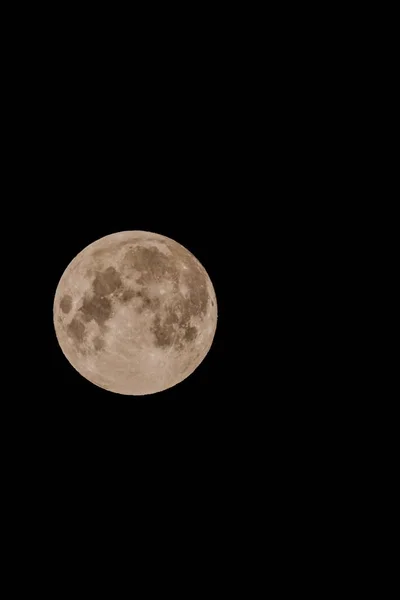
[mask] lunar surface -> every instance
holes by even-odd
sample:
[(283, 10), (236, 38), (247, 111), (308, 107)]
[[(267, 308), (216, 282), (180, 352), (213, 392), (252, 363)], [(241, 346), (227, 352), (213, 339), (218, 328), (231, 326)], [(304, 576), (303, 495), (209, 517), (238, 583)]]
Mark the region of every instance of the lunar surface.
[(74, 258), (62, 275), (55, 294), (53, 312), (55, 331), (61, 349), (72, 366), (84, 377), (101, 388), (125, 395), (142, 395), (156, 393), (174, 386), (190, 375), (204, 359), (212, 345), (217, 323), (217, 306), (215, 292), (208, 274), (196, 258), (183, 246), (171, 239), (158, 234), (140, 231), (127, 231), (106, 236), (89, 245)]

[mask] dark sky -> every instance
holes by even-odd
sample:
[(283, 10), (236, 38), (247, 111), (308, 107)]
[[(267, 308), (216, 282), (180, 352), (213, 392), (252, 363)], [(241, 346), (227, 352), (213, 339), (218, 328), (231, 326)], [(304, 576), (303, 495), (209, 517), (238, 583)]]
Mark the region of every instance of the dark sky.
[[(326, 157), (324, 144), (332, 145), (329, 125), (336, 127), (336, 109), (323, 104), (331, 95), (331, 71), (302, 58), (302, 43), (289, 45), (293, 33), (287, 26), (292, 8), (285, 5), (281, 23), (254, 14), (244, 26), (241, 6), (234, 27), (229, 20), (235, 8), (228, 6), (219, 22), (207, 14), (208, 23), (216, 23), (212, 34), (203, 26), (194, 40), (191, 23), (177, 24), (186, 34), (183, 41), (159, 19), (167, 39), (159, 45), (152, 18), (141, 41), (141, 20), (118, 17), (114, 43), (107, 23), (98, 29), (91, 16), (82, 26), (82, 48), (74, 26), (60, 36), (59, 20), (42, 17), (46, 36), (25, 17), (30, 37), (12, 32), (4, 67), (11, 73), (4, 87), (8, 102), (3, 121), (10, 129), (3, 166), (5, 177), (2, 220), (3, 237), (8, 239), (2, 267), (11, 265), (16, 281), (2, 278), (7, 311), (1, 322), (11, 327), (10, 343), (4, 338), (2, 425), (6, 434), (4, 465), (11, 473), (4, 487), (19, 515), (6, 521), (23, 531), (13, 541), (52, 571), (37, 549), (43, 542), (52, 558), (69, 570), (58, 582), (69, 580), (71, 560), (82, 547), (84, 569), (91, 552), (85, 542), (90, 539), (107, 555), (126, 545), (129, 574), (138, 570), (131, 548), (146, 556), (146, 544), (169, 558), (174, 542), (201, 571), (191, 579), (197, 588), (212, 554), (212, 570), (218, 571), (224, 558), (230, 567), (222, 575), (222, 589), (240, 573), (243, 554), (256, 553), (251, 565), (269, 576), (269, 558), (264, 558), (264, 545), (280, 559), (279, 547), (270, 541), (273, 528), (284, 551), (293, 549), (291, 522), (308, 528), (296, 541), (309, 540), (308, 517), (304, 517), (302, 499), (312, 512), (331, 491), (320, 486), (321, 474), (330, 472), (320, 458), (337, 402), (326, 401), (337, 375), (323, 376), (327, 364), (341, 370), (340, 360), (329, 362), (324, 351), (334, 310), (320, 310), (331, 291), (319, 283), (329, 266), (316, 264), (330, 217), (322, 215), (335, 177), (322, 177), (324, 164), (339, 164)], [(188, 248), (204, 265), (214, 285), (218, 303), (218, 323), (213, 346), (197, 370), (183, 382), (165, 392), (143, 397), (120, 396), (94, 386), (73, 369), (58, 346), (53, 325), (53, 296), (63, 271), (80, 250), (105, 235), (132, 228), (164, 234)], [(107, 527), (125, 537), (122, 542), (106, 544)], [(59, 557), (58, 546), (72, 549), (67, 561)], [(297, 581), (283, 558), (284, 576)], [(192, 546), (202, 551), (202, 557), (192, 559)], [(145, 544), (138, 542), (137, 529), (143, 528)], [(312, 56), (320, 56), (319, 44), (310, 47)], [(319, 84), (325, 69), (329, 86)], [(20, 33), (23, 8), (15, 22)], [(250, 570), (244, 596), (254, 578)], [(342, 401), (348, 391), (345, 385), (338, 395)], [(121, 36), (121, 22), (125, 21), (128, 31)], [(314, 230), (320, 232), (321, 242), (313, 240)], [(177, 558), (175, 570), (185, 572)], [(77, 24), (83, 19), (71, 11)]]

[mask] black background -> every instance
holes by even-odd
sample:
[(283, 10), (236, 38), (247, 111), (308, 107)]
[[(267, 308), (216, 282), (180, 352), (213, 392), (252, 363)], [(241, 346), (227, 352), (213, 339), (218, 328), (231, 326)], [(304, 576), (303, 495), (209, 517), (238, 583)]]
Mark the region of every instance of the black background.
[[(7, 420), (12, 458), (19, 456), (18, 467), (12, 471), (24, 488), (16, 500), (26, 512), (26, 526), (33, 527), (36, 511), (58, 524), (53, 537), (86, 534), (96, 541), (114, 528), (148, 527), (165, 553), (179, 522), (182, 548), (198, 537), (202, 544), (237, 548), (239, 540), (258, 530), (267, 502), (272, 529), (277, 512), (293, 515), (292, 497), (300, 498), (308, 463), (320, 443), (307, 434), (319, 418), (321, 439), (326, 431), (320, 404), (309, 400), (314, 392), (319, 392), (314, 359), (307, 359), (308, 324), (303, 305), (318, 306), (318, 296), (308, 294), (306, 246), (315, 253), (301, 222), (316, 215), (302, 200), (317, 184), (314, 161), (308, 159), (301, 100), (292, 103), (299, 84), (278, 61), (284, 51), (276, 44), (265, 65), (260, 66), (257, 36), (248, 36), (245, 54), (240, 38), (234, 46), (222, 42), (217, 50), (203, 41), (188, 53), (185, 45), (137, 51), (116, 46), (111, 54), (105, 44), (76, 52), (70, 39), (55, 53), (51, 44), (36, 44), (36, 54), (25, 53), (13, 75), (16, 83), (10, 92), (14, 113), (8, 156), (15, 169), (10, 205), (19, 213), (14, 226), (16, 273), (23, 272), (22, 290), (14, 357), (21, 357), (18, 392), (11, 391), (12, 418)], [(206, 268), (215, 288), (218, 305), (218, 323), (213, 345), (198, 369), (179, 385), (157, 394), (132, 398), (106, 391), (85, 380), (69, 363), (58, 346), (53, 323), (53, 298), (62, 273), (77, 253), (95, 240), (114, 232), (137, 229), (163, 234), (186, 246)], [(28, 509), (23, 499), (31, 497)]]
[[(335, 308), (327, 305), (336, 287), (323, 251), (333, 213), (346, 223), (346, 212), (338, 207), (337, 196), (347, 199), (345, 186), (334, 194), (348, 137), (337, 105), (348, 106), (349, 90), (336, 84), (344, 69), (335, 67), (339, 36), (326, 37), (328, 18), (315, 24), (315, 14), (305, 14), (306, 28), (293, 7), (284, 6), (280, 17), (250, 14), (246, 20), (241, 7), (206, 11), (201, 15), (183, 17), (181, 7), (167, 16), (151, 6), (148, 20), (91, 10), (90, 16), (65, 8), (59, 17), (35, 6), (19, 8), (5, 52), (4, 122), (10, 130), (2, 170), (9, 183), (4, 199), (2, 223), (10, 255), (1, 268), (11, 267), (15, 279), (2, 277), (7, 309), (1, 325), (12, 329), (8, 339), (3, 338), (3, 382), (4, 477), (13, 533), (10, 543), (17, 557), (18, 580), (45, 582), (52, 573), (62, 585), (80, 571), (99, 582), (96, 548), (105, 560), (120, 551), (119, 567), (135, 586), (140, 560), (151, 570), (149, 582), (159, 579), (157, 567), (173, 559), (173, 586), (189, 572), (192, 587), (219, 576), (222, 592), (242, 578), (245, 598), (252, 583), (277, 573), (278, 585), (313, 579), (321, 561), (329, 562), (323, 550), (343, 527), (339, 506), (347, 510), (350, 495), (335, 485), (344, 472), (336, 456), (355, 430), (344, 407), (349, 391), (339, 375), (354, 364), (342, 357), (348, 343), (346, 335), (335, 346)], [(99, 237), (130, 228), (152, 231), (174, 238), (193, 252), (208, 271), (216, 291), (219, 317), (214, 343), (204, 361), (188, 379), (163, 393), (129, 398), (99, 389), (74, 371), (57, 344), (53, 323), (53, 297), (62, 273), (76, 254)], [(339, 541), (341, 553), (350, 536), (347, 529)], [(335, 254), (341, 242), (340, 231), (331, 244)], [(32, 576), (18, 558), (25, 552)], [(360, 468), (358, 456), (348, 482)], [(93, 557), (96, 564), (92, 577), (88, 564)], [(346, 306), (348, 294), (344, 289), (341, 301)], [(321, 51), (325, 37), (330, 51)]]
[[(140, 558), (149, 567), (172, 557), (178, 579), (192, 568), (194, 583), (220, 575), (221, 590), (242, 573), (245, 598), (255, 574), (282, 569), (279, 585), (288, 579), (287, 561), (305, 556), (308, 571), (315, 564), (303, 550), (310, 538), (310, 522), (315, 524), (315, 547), (318, 554), (326, 539), (324, 527), (340, 528), (340, 513), (326, 508), (333, 493), (336, 455), (347, 434), (335, 429), (335, 420), (348, 422), (337, 399), (346, 397), (337, 376), (344, 364), (341, 352), (329, 355), (335, 311), (325, 307), (335, 285), (321, 283), (322, 274), (331, 274), (322, 249), (329, 232), (330, 210), (323, 208), (336, 183), (324, 145), (336, 123), (323, 98), (331, 96), (320, 75), (329, 69), (310, 60), (320, 52), (311, 42), (308, 57), (287, 42), (287, 18), (257, 35), (252, 26), (231, 27), (225, 17), (194, 39), (188, 27), (185, 39), (168, 35), (158, 44), (157, 34), (146, 31), (142, 42), (130, 31), (111, 40), (110, 27), (97, 30), (92, 21), (58, 39), (59, 29), (50, 27), (48, 37), (37, 35), (31, 47), (16, 44), (17, 69), (11, 64), (7, 120), (11, 130), (3, 169), (11, 182), (2, 228), (12, 236), (11, 266), (16, 280), (3, 278), (5, 299), (14, 298), (3, 323), (11, 328), (6, 355), (11, 366), (3, 369), (7, 401), (2, 404), (9, 497), (27, 555), (36, 557), (64, 581), (69, 578), (70, 559), (59, 562), (57, 550), (63, 548), (85, 568), (97, 548), (107, 557), (120, 549), (122, 570), (135, 575)], [(58, 346), (53, 323), (53, 298), (62, 273), (78, 252), (100, 237), (130, 228), (151, 231), (176, 239), (200, 260), (214, 283), (218, 305), (218, 323), (213, 345), (198, 369), (176, 387), (150, 396), (132, 397), (107, 392), (89, 382), (73, 369)], [(12, 544), (22, 546), (16, 534)]]

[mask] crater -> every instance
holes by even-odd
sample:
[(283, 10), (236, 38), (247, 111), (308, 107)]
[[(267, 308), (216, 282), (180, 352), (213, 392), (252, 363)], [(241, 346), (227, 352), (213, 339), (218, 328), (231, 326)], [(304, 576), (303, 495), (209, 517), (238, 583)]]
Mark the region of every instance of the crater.
[(60, 309), (61, 309), (63, 313), (68, 314), (70, 311), (72, 307), (72, 297), (69, 295), (64, 295), (60, 302)]

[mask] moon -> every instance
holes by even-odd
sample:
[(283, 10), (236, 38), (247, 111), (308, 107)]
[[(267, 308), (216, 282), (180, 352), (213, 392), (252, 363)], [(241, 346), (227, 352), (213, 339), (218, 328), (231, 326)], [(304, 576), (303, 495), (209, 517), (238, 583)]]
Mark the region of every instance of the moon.
[(105, 236), (86, 247), (72, 260), (63, 273), (56, 289), (53, 308), (53, 319), (57, 339), (63, 353), (70, 363), (82, 376), (99, 387), (119, 394), (132, 395), (153, 394), (175, 386), (189, 376), (203, 361), (211, 347), (217, 326), (217, 303), (214, 287), (205, 269), (191, 252), (174, 240), (159, 234), (142, 231), (125, 231)]

